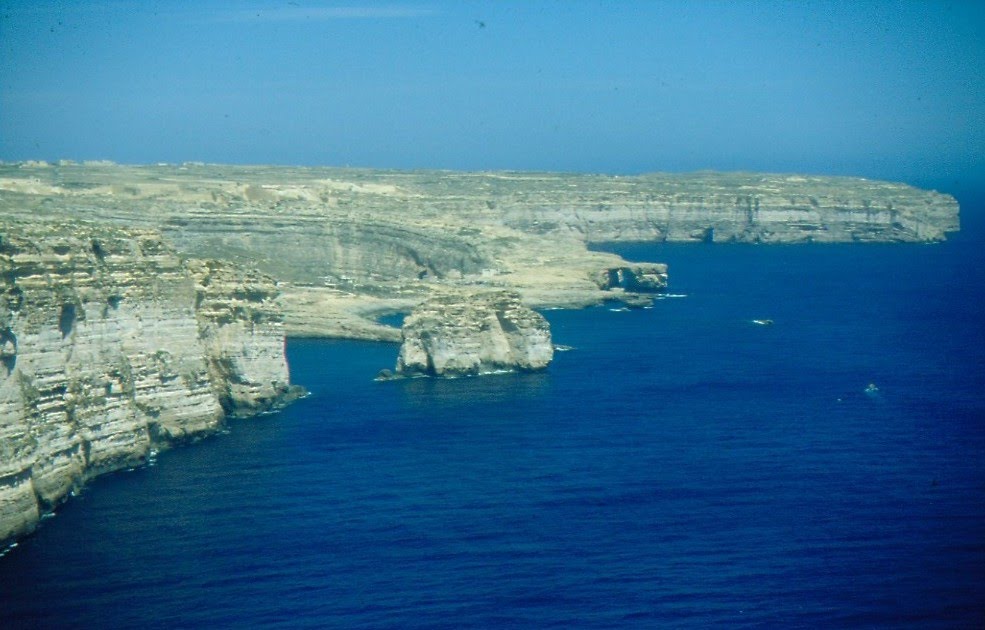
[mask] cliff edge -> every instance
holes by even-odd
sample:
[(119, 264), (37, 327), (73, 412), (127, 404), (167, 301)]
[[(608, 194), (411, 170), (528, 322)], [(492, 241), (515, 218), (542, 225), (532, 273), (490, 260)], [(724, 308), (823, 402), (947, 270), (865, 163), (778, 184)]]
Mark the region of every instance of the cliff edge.
[(274, 299), (277, 291), (272, 279), (219, 263), (186, 262), (155, 232), (76, 223), (7, 221), (0, 231), (0, 545), (31, 532), (41, 517), (93, 476), (142, 463), (158, 449), (218, 430), (226, 413), (270, 409), (298, 393), (289, 383), (281, 321)]
[(601, 274), (601, 270), (632, 267), (618, 256), (590, 250), (587, 244), (612, 241), (804, 243), (809, 242), (935, 242), (959, 228), (959, 207), (952, 196), (899, 183), (858, 178), (764, 173), (708, 172), (625, 176), (559, 173), (513, 172), (396, 171), (340, 168), (251, 166), (190, 163), (145, 165), (63, 163), (0, 163), (0, 216), (77, 220), (155, 229), (188, 258), (216, 258), (246, 265), (278, 278), (285, 326), (292, 335), (399, 340), (399, 331), (376, 323), (379, 313), (405, 312), (440, 288), (518, 291), (527, 304), (542, 307), (586, 306), (650, 290), (661, 274)]

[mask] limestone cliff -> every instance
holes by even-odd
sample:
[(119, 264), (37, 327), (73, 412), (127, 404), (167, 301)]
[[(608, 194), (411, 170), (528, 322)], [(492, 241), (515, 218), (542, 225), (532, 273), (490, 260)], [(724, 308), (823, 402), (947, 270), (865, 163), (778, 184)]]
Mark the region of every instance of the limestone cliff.
[(553, 347), (548, 323), (541, 315), (523, 305), (517, 293), (505, 291), (476, 294), (451, 293), (432, 297), (417, 307), (404, 322), (402, 330), (403, 339), (395, 372), (403, 376), (467, 376), (502, 371), (531, 371), (545, 368), (553, 358)]
[[(580, 306), (615, 299), (636, 303), (667, 285), (667, 267), (654, 263), (630, 263), (614, 255), (588, 250), (587, 243), (625, 240), (719, 242), (940, 241), (959, 227), (957, 202), (948, 195), (900, 184), (854, 178), (742, 173), (653, 174), (629, 177), (546, 173), (417, 171), (239, 166), (195, 164), (141, 166), (32, 162), (0, 166), (0, 542), (30, 530), (40, 515), (93, 475), (142, 462), (152, 450), (217, 429), (225, 414), (247, 414), (270, 409), (292, 395), (283, 354), (283, 333), (403, 340), (397, 371), (404, 374), (471, 374), (504, 369), (540, 369), (551, 360), (550, 333), (543, 319), (525, 306)], [(402, 333), (374, 321), (378, 314), (411, 310)], [(269, 276), (237, 268), (243, 262)]]
[(285, 339), (282, 314), (277, 306), (278, 289), (271, 278), (258, 272), (245, 270), (221, 261), (211, 260), (206, 261), (192, 260), (186, 264), (195, 281), (195, 312), (212, 382), (221, 405), (228, 414), (242, 416), (270, 410), (297, 396), (300, 392), (298, 388), (290, 386), (288, 368), (285, 356)]
[(180, 164), (146, 166), (23, 163), (0, 165), (0, 216), (72, 218), (158, 229), (186, 256), (244, 262), (282, 281), (285, 327), (291, 334), (394, 339), (398, 332), (373, 323), (375, 313), (406, 309), (442, 286), (472, 291), (495, 288), (518, 291), (529, 305), (572, 306), (628, 297), (637, 274), (608, 275), (604, 270), (632, 267), (614, 255), (590, 251), (586, 244), (607, 241), (757, 242), (764, 243), (885, 241), (937, 242), (959, 227), (957, 202), (949, 195), (896, 183), (855, 178), (753, 173), (703, 173), (620, 176), (551, 173), (419, 171)]
[(603, 289), (621, 288), (632, 292), (647, 293), (665, 291), (668, 285), (668, 270), (666, 264), (635, 264), (631, 265), (610, 268), (601, 270), (596, 277), (596, 283)]
[(99, 474), (143, 463), (154, 450), (216, 430), (223, 420), (223, 410), (265, 409), (290, 392), (282, 336), (273, 301), (274, 285), (269, 279), (199, 262), (188, 268), (172, 247), (153, 232), (77, 223), (19, 222), (6, 219), (0, 229), (0, 544), (31, 531), (39, 518), (87, 480)]
[[(532, 190), (522, 197), (514, 193), (498, 203), (504, 223), (519, 230), (542, 233), (575, 232), (590, 242), (623, 241), (800, 243), (805, 242), (937, 242), (959, 228), (957, 201), (949, 195), (915, 188), (905, 184), (852, 177), (743, 173), (700, 172), (683, 174), (652, 174), (630, 177), (587, 176), (573, 181), (568, 190), (560, 192), (561, 182), (541, 182), (542, 191)], [(553, 203), (550, 197), (561, 194), (567, 203)]]

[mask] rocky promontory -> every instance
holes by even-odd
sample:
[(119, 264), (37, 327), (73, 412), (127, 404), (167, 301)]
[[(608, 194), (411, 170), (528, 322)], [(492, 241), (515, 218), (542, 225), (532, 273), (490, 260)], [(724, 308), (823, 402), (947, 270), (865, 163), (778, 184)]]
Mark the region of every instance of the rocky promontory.
[(0, 230), (0, 544), (32, 531), (41, 516), (95, 475), (141, 464), (159, 449), (218, 430), (226, 414), (271, 409), (299, 393), (288, 381), (282, 320), (275, 300), (277, 292), (272, 278), (236, 269), (228, 263), (186, 261), (156, 232), (77, 222), (17, 221), (5, 218)]
[(402, 342), (395, 373), (400, 376), (468, 376), (507, 371), (533, 371), (545, 368), (554, 357), (549, 325), (542, 316), (524, 305), (516, 292), (497, 291), (477, 294), (453, 293), (431, 297), (415, 308), (405, 321), (402, 330)]

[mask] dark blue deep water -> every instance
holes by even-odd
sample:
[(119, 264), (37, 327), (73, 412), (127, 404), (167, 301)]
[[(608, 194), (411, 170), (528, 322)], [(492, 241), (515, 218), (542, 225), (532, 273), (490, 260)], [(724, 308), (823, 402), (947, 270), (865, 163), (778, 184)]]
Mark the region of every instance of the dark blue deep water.
[(314, 393), (280, 414), (231, 423), (227, 433), (160, 455), (158, 465), (97, 480), (0, 561), (0, 627), (569, 627), (984, 627), (985, 618), (985, 248), (975, 238), (963, 237), (937, 246), (619, 246), (628, 258), (669, 261), (675, 294), (647, 310), (548, 311), (556, 342), (572, 346), (544, 373), (442, 381), (373, 382), (377, 370), (394, 364), (395, 345), (291, 340), (288, 349), (294, 378)]

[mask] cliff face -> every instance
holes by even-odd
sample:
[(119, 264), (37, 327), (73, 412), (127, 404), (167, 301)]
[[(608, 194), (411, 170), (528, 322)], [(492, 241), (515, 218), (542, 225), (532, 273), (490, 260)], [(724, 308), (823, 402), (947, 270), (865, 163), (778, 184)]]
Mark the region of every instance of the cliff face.
[(403, 340), (396, 367), (397, 375), (466, 376), (501, 371), (531, 371), (545, 368), (553, 358), (553, 347), (548, 323), (541, 315), (523, 305), (515, 292), (499, 291), (474, 295), (452, 294), (432, 297), (417, 307), (405, 320), (402, 331)]
[[(638, 304), (642, 294), (665, 289), (668, 269), (661, 264), (631, 264), (614, 255), (590, 251), (585, 243), (618, 240), (745, 242), (938, 241), (958, 228), (958, 207), (953, 197), (900, 184), (852, 178), (736, 173), (655, 174), (631, 177), (537, 173), (481, 173), (200, 165), (0, 164), (0, 492), (0, 543), (30, 530), (44, 512), (93, 475), (143, 462), (154, 449), (215, 430), (225, 416), (266, 411), (294, 395), (283, 354), (283, 332), (396, 340), (397, 332), (372, 321), (378, 314), (417, 308), (405, 323), (397, 371), (402, 374), (461, 375), (508, 369), (532, 370), (546, 367), (553, 353), (546, 321), (523, 305), (581, 306), (615, 298)], [(282, 295), (269, 277), (236, 268), (242, 261), (284, 282)], [(191, 258), (217, 258), (226, 262), (184, 262), (178, 253)]]
[(196, 165), (125, 166), (68, 164), (43, 166), (0, 164), (0, 211), (58, 214), (70, 207), (73, 216), (157, 228), (183, 252), (193, 257), (244, 258), (279, 279), (303, 284), (344, 283), (348, 280), (379, 282), (396, 279), (438, 278), (479, 273), (543, 243), (529, 236), (551, 235), (556, 248), (572, 249), (574, 242), (631, 241), (756, 241), (760, 242), (847, 241), (938, 241), (959, 228), (957, 201), (951, 196), (898, 183), (849, 177), (717, 172), (615, 176), (550, 173), (424, 171)]
[(195, 282), (195, 312), (199, 333), (214, 390), (225, 412), (237, 416), (251, 415), (273, 409), (299, 395), (300, 389), (289, 385), (289, 374), (285, 354), (285, 340), (282, 314), (276, 303), (278, 291), (272, 279), (258, 272), (244, 270), (221, 261), (204, 261), (192, 260), (186, 264)]
[[(156, 233), (78, 224), (4, 222), (0, 241), (0, 543), (31, 531), (41, 516), (87, 480), (101, 473), (143, 463), (153, 450), (218, 429), (224, 409), (264, 408), (289, 391), (282, 336), (272, 305), (273, 284), (268, 280), (223, 269), (219, 272), (203, 271), (201, 262), (190, 269)], [(220, 315), (219, 296), (238, 294), (243, 286), (242, 295)]]
[(944, 240), (947, 233), (959, 229), (957, 202), (949, 195), (918, 189), (902, 184), (857, 178), (711, 172), (676, 175), (647, 175), (634, 178), (621, 178), (608, 194), (599, 195), (592, 204), (586, 194), (573, 204), (549, 205), (542, 203), (504, 203), (504, 223), (520, 230), (538, 232), (574, 231), (589, 241), (747, 242), (782, 243), (817, 242), (923, 242)]
[[(660, 275), (631, 273), (633, 265), (613, 255), (588, 250), (587, 243), (611, 241), (749, 242), (771, 243), (880, 241), (937, 242), (959, 227), (957, 202), (952, 196), (896, 183), (855, 178), (746, 173), (652, 174), (626, 177), (553, 173), (414, 171), (189, 164), (144, 166), (0, 163), (0, 216), (84, 220), (158, 230), (185, 256), (243, 262), (281, 280), (285, 328), (297, 335), (394, 339), (398, 333), (372, 322), (376, 313), (406, 310), (439, 288), (515, 290), (529, 304), (539, 306), (580, 306), (654, 290)], [(630, 269), (613, 275), (603, 270)]]

